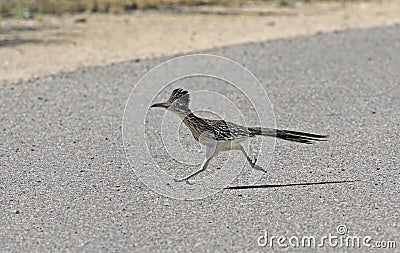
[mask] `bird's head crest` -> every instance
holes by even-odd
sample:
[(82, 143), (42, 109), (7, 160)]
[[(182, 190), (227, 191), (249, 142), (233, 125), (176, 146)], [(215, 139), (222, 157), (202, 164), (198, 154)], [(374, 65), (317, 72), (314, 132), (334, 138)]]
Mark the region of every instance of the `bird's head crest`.
[(188, 106), (190, 101), (189, 92), (181, 88), (176, 88), (178, 89), (174, 89), (171, 94), (169, 99), (168, 100), (169, 103), (179, 102), (180, 104)]
[(190, 111), (189, 106), (189, 100), (190, 100), (189, 96), (189, 92), (181, 88), (178, 88), (173, 90), (171, 95), (167, 102), (160, 103), (156, 103), (150, 106), (153, 107), (157, 107), (167, 109), (174, 112), (179, 114), (180, 115), (186, 115), (192, 112)]

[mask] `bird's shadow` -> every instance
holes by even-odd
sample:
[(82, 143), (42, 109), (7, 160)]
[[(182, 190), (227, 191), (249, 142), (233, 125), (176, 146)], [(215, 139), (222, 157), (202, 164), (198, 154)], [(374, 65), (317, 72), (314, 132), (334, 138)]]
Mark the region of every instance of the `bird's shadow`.
[(350, 183), (357, 182), (360, 180), (343, 180), (341, 181), (327, 181), (319, 182), (299, 183), (282, 184), (266, 185), (249, 185), (237, 186), (233, 186), (225, 187), (224, 189), (232, 190), (247, 189), (255, 189), (270, 188), (289, 187), (298, 186), (302, 186), (321, 185), (331, 184)]

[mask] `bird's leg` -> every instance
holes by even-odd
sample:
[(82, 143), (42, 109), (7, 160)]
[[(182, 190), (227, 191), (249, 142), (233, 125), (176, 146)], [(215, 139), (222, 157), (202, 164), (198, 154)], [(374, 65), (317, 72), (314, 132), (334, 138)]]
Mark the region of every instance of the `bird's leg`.
[(188, 184), (192, 184), (194, 183), (190, 183), (189, 180), (190, 179), (203, 171), (207, 168), (210, 161), (211, 161), (212, 157), (208, 159), (205, 159), (201, 167), (201, 169), (200, 169), (194, 173), (188, 176), (181, 179), (175, 179), (176, 182), (180, 182), (184, 181)]
[(252, 158), (250, 158), (241, 144), (239, 144), (239, 148), (242, 152), (246, 158), (252, 168), (254, 168), (256, 166), (257, 158), (255, 158), (253, 162), (251, 159)]
[(250, 157), (247, 154), (245, 150), (241, 144), (238, 144), (238, 145), (237, 149), (241, 150), (244, 155), (252, 168), (254, 168), (254, 169), (262, 171), (266, 173), (268, 171), (266, 171), (260, 166), (256, 165), (257, 159), (256, 157), (253, 162)]
[(185, 181), (187, 184), (191, 184), (188, 180), (193, 177), (197, 175), (203, 171), (208, 167), (209, 163), (212, 159), (216, 153), (216, 143), (211, 143), (213, 144), (208, 144), (206, 148), (206, 155), (205, 159), (202, 164), (200, 169), (194, 173), (184, 178), (180, 179), (175, 179), (176, 183), (177, 182)]

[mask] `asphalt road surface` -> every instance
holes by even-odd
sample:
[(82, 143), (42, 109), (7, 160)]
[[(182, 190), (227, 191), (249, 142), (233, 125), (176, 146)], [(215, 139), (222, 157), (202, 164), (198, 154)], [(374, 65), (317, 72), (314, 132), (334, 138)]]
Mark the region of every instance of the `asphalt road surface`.
[[(230, 58), (244, 65), (256, 75), (268, 92), (275, 111), (277, 127), (330, 135), (329, 141), (310, 146), (278, 141), (267, 174), (260, 179), (255, 186), (237, 185), (202, 200), (186, 201), (171, 199), (159, 195), (140, 182), (126, 159), (122, 141), (121, 126), (125, 103), (133, 86), (145, 72), (166, 59), (132, 61), (101, 67), (83, 69), (70, 73), (62, 73), (18, 84), (2, 84), (0, 92), (1, 123), (0, 224), (0, 252), (152, 252), (156, 251), (239, 252), (305, 251), (300, 241), (306, 237), (315, 237), (319, 245), (306, 250), (318, 252), (400, 252), (400, 172), (399, 168), (400, 146), (400, 25), (391, 27), (357, 30), (213, 49), (207, 52)], [(351, 248), (323, 239), (328, 236), (342, 238), (359, 237), (361, 248)], [(396, 242), (395, 249), (370, 249), (378, 244), (393, 247), (392, 241)], [(279, 245), (277, 239), (270, 241), (273, 236), (287, 238)], [(299, 248), (295, 249), (289, 243), (296, 245), (296, 238), (300, 240)], [(268, 244), (263, 236), (265, 231), (268, 235)], [(144, 149), (139, 142), (138, 148)]]

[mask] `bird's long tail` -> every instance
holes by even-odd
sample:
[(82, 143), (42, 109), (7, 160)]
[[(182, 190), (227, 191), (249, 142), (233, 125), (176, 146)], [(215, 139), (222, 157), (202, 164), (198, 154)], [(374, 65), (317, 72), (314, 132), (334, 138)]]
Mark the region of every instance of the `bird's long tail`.
[(250, 127), (248, 129), (251, 135), (258, 135), (274, 137), (285, 140), (290, 141), (311, 144), (315, 141), (326, 141), (327, 135), (321, 135), (302, 132), (293, 131), (287, 130), (282, 130), (270, 128)]

